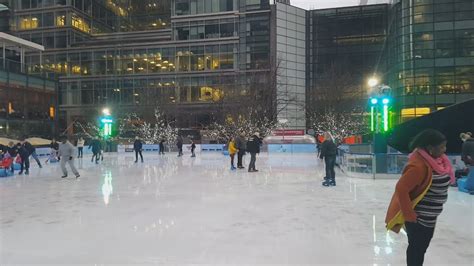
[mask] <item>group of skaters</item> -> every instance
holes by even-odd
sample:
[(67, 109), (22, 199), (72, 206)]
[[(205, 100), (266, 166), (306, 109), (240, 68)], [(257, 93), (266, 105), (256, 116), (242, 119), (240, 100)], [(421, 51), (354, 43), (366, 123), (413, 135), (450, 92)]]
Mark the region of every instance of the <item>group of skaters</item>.
[[(243, 157), (246, 153), (246, 152), (250, 153), (250, 162), (248, 168), (248, 172), (259, 172), (256, 168), (256, 155), (260, 153), (260, 148), (262, 144), (262, 140), (259, 133), (256, 132), (249, 138), (247, 140), (243, 134), (231, 138), (228, 144), (228, 149), (229, 155), (231, 159), (231, 170), (242, 169), (246, 169), (243, 165)], [(237, 167), (234, 166), (235, 156), (237, 153)]]
[[(30, 164), (29, 157), (31, 156), (36, 162), (41, 169), (42, 165), (39, 159), (34, 146), (24, 138), (18, 143), (11, 142), (6, 146), (0, 145), (0, 161), (1, 159), (0, 167), (8, 169), (13, 173), (14, 171), (14, 163), (20, 164), (20, 170), (19, 175), (23, 174), (28, 175), (29, 173)], [(60, 144), (54, 138), (50, 145), (51, 151), (50, 155), (46, 162), (60, 161), (61, 167), (63, 174), (63, 178), (67, 177), (66, 163), (68, 163), (76, 178), (81, 177), (73, 163), (74, 150), (74, 146), (68, 141), (66, 137), (63, 137)]]
[(8, 169), (12, 172), (14, 172), (14, 168), (13, 163), (17, 163), (20, 164), (20, 175), (24, 174), (27, 175), (29, 174), (30, 163), (29, 159), (30, 155), (36, 162), (41, 169), (42, 167), (41, 163), (36, 152), (36, 148), (29, 142), (24, 138), (18, 143), (11, 142), (6, 146), (0, 144), (0, 168)]

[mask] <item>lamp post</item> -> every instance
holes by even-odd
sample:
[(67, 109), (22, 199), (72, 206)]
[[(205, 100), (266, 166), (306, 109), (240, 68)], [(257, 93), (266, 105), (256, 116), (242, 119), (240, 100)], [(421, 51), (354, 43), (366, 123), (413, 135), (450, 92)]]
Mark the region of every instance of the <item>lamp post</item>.
[(111, 117), (111, 113), (109, 108), (104, 108), (102, 109), (102, 113), (103, 115), (99, 118), (100, 124), (101, 132), (104, 139), (108, 138), (112, 136), (112, 132), (113, 118)]
[(371, 89), (369, 102), (370, 110), (370, 129), (373, 135), (372, 146), (373, 157), (372, 164), (373, 177), (375, 180), (377, 169), (377, 156), (380, 157), (379, 165), (381, 166), (381, 171), (387, 167), (382, 165), (385, 160), (386, 163), (386, 155), (387, 151), (386, 138), (384, 134), (389, 132), (390, 127), (389, 110), (393, 101), (390, 96), (391, 88), (385, 85), (379, 85), (379, 81), (375, 78), (372, 78), (367, 82)]

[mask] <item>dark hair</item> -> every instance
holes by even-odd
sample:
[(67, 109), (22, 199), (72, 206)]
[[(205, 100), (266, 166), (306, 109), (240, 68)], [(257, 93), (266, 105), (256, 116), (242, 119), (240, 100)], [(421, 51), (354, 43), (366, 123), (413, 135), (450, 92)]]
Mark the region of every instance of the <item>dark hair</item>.
[(413, 150), (417, 148), (426, 148), (429, 146), (437, 146), (446, 141), (447, 140), (445, 136), (439, 131), (434, 129), (426, 129), (414, 137), (409, 146), (410, 150)]

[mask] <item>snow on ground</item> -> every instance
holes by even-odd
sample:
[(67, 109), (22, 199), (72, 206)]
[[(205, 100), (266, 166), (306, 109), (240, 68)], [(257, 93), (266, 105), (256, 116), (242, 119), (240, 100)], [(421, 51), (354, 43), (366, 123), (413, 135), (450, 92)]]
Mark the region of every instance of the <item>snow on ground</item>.
[[(217, 153), (198, 154), (198, 158), (183, 157), (178, 159), (173, 153), (162, 156), (145, 152), (145, 163), (133, 163), (132, 154), (106, 154), (103, 164), (95, 165), (89, 159), (75, 160), (82, 177), (77, 181), (73, 178), (62, 179), (58, 164), (50, 164), (41, 169), (34, 167), (29, 176), (18, 176), (0, 179), (0, 265), (21, 264), (67, 265), (71, 264), (104, 265), (184, 265), (188, 264), (219, 265), (297, 264), (318, 265), (404, 265), (407, 242), (405, 234), (386, 233), (384, 226), (385, 211), (393, 191), (396, 180), (351, 179), (337, 172), (337, 187), (322, 188), (323, 166), (313, 155), (263, 154), (257, 160), (258, 173), (249, 173), (245, 170), (230, 171), (229, 158)], [(425, 265), (474, 265), (474, 197), (451, 188), (448, 202), (438, 222), (434, 238), (426, 256)]]

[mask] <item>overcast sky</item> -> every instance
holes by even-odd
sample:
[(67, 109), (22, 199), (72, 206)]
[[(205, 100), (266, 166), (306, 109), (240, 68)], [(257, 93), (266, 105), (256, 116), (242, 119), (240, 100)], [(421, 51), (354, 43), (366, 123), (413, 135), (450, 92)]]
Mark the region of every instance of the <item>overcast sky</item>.
[[(348, 6), (352, 6), (360, 4), (360, 0), (290, 0), (291, 4), (295, 6), (303, 8), (308, 10), (311, 9), (318, 9), (335, 7)], [(377, 3), (386, 2), (385, 0), (369, 0), (369, 3)]]

